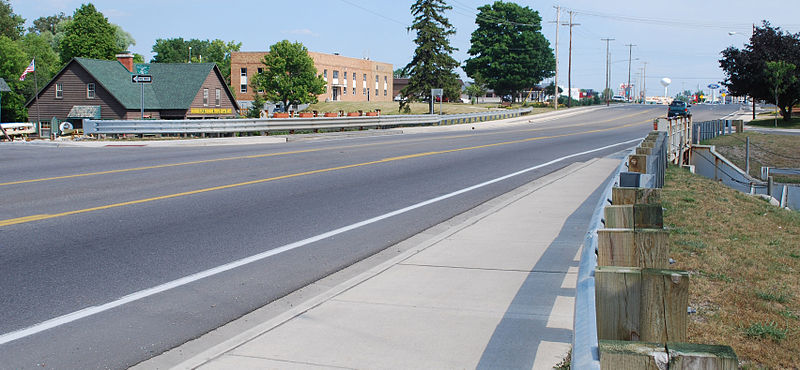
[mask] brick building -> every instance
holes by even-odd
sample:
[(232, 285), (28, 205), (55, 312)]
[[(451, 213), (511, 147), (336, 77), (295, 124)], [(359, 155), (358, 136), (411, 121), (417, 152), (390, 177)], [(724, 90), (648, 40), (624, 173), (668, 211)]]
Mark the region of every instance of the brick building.
[[(307, 52), (313, 61), (319, 75), (323, 76), (327, 83), (324, 94), (318, 95), (319, 101), (393, 101), (393, 64), (341, 56), (337, 54), (328, 54), (313, 52)], [(233, 52), (231, 56), (231, 85), (240, 103), (246, 106), (254, 99), (253, 90), (249, 83), (252, 77), (264, 68), (262, 61), (267, 52)]]

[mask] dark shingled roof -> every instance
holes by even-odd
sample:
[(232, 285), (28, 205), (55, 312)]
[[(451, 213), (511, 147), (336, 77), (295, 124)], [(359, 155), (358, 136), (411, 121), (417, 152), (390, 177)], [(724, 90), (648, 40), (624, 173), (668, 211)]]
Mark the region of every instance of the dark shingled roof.
[(0, 78), (0, 92), (10, 92), (11, 90), (7, 84), (4, 79)]
[[(135, 66), (145, 65), (150, 67), (149, 73), (152, 77), (152, 83), (144, 85), (144, 108), (150, 110), (179, 109), (185, 110), (189, 108), (194, 98), (210, 73), (215, 67), (214, 63), (152, 63), (148, 64), (136, 64)], [(127, 109), (140, 109), (142, 91), (140, 85), (131, 82), (131, 73), (119, 61), (111, 61), (81, 58), (74, 59), (84, 68), (111, 94)]]

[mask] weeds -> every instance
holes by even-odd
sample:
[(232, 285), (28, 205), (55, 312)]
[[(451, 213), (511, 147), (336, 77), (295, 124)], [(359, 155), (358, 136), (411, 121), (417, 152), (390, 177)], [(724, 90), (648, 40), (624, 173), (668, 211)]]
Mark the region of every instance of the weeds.
[(769, 323), (756, 323), (752, 324), (748, 327), (743, 329), (746, 336), (751, 338), (770, 339), (778, 343), (785, 339), (789, 329), (780, 329), (774, 321)]

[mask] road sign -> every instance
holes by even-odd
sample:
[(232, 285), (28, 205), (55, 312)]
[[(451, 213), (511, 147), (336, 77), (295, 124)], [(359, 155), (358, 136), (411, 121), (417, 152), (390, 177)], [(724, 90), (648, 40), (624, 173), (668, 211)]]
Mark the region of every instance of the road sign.
[(152, 83), (152, 76), (150, 75), (132, 75), (132, 82), (135, 83)]
[(431, 89), (431, 94), (436, 97), (436, 96), (440, 97), (443, 96), (443, 89)]
[(710, 89), (718, 89), (720, 86), (721, 85), (715, 84), (712, 83), (707, 86)]
[(150, 71), (150, 66), (148, 65), (136, 65), (136, 70), (137, 74), (142, 75), (148, 75)]

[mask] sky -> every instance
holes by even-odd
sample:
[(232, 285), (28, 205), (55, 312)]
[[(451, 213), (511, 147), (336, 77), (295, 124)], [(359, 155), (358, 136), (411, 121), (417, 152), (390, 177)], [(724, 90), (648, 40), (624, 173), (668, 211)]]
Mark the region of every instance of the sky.
[[(557, 5), (561, 7), (561, 23), (569, 23), (569, 11), (573, 12), (571, 88), (603, 90), (606, 83), (606, 37), (615, 40), (608, 42), (611, 70), (609, 85), (616, 90), (628, 80), (629, 58), (632, 84), (641, 88), (643, 81), (649, 96), (665, 94), (660, 82), (665, 77), (672, 80), (667, 92), (671, 97), (680, 91), (701, 89), (709, 93), (707, 85), (724, 80), (724, 75), (719, 67), (720, 52), (730, 46), (741, 48), (749, 39), (753, 24), (760, 25), (763, 19), (791, 33), (800, 32), (796, 0), (711, 0), (697, 1), (607, 0), (603, 1), (589, 0), (535, 1), (528, 0), (515, 2), (539, 12), (542, 19), (542, 32), (555, 50)], [(302, 42), (309, 50), (392, 63), (395, 69), (405, 66), (411, 59), (415, 50), (414, 34), (406, 31), (413, 19), (410, 13), (411, 0), (302, 0), (295, 2), (238, 0), (220, 1), (198, 0), (94, 0), (93, 4), (112, 22), (132, 34), (137, 44), (130, 51), (144, 55), (147, 62), (153, 57), (152, 48), (157, 38), (211, 39), (242, 42), (242, 51), (266, 51), (270, 45), (284, 39)], [(487, 0), (446, 0), (452, 8), (445, 13), (457, 32), (449, 40), (458, 50), (452, 56), (462, 64), (467, 59), (477, 8), (491, 2)], [(26, 19), (26, 28), (36, 18), (64, 12), (71, 15), (85, 0), (9, 0), (14, 12)], [(569, 26), (560, 25), (558, 38), (559, 85), (566, 88), (569, 51)], [(463, 71), (458, 70), (463, 79), (469, 80)]]

